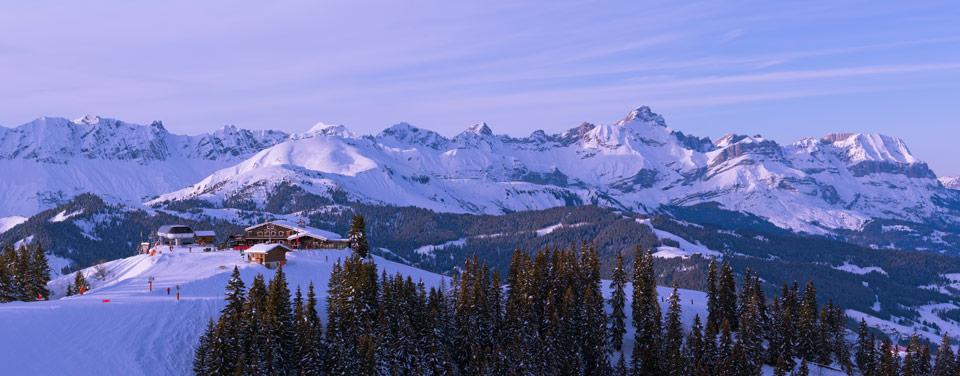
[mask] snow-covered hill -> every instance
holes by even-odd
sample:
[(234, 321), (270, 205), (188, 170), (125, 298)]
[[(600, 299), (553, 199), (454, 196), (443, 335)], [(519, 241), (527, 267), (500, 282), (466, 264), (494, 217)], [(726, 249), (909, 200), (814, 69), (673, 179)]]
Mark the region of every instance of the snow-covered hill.
[[(189, 375), (193, 349), (208, 319), (217, 315), (222, 307), (224, 286), (234, 265), (240, 266), (243, 279), (249, 285), (256, 274), (262, 272), (269, 281), (274, 271), (243, 262), (237, 252), (215, 252), (211, 253), (167, 253), (153, 257), (137, 256), (105, 263), (107, 277), (102, 281), (96, 280), (93, 267), (83, 271), (94, 287), (88, 294), (49, 301), (29, 303), (15, 302), (0, 305), (0, 338), (17, 339), (0, 341), (0, 358), (5, 370), (24, 375), (70, 374), (75, 375)], [(312, 281), (317, 287), (321, 310), (325, 304), (326, 287), (333, 264), (340, 258), (348, 256), (348, 251), (316, 251), (291, 254), (285, 271), (292, 290), (298, 285), (304, 288)], [(443, 276), (377, 258), (379, 268), (391, 274), (398, 273), (422, 280), (429, 286), (438, 285)], [(72, 278), (72, 274), (50, 282), (50, 287), (60, 295)], [(181, 302), (166, 294), (166, 287), (174, 288), (178, 285), (181, 289)], [(147, 280), (154, 277), (154, 292), (147, 291)]]
[(0, 217), (15, 215), (30, 215), (80, 193), (89, 192), (126, 202), (140, 202), (144, 198), (184, 187), (219, 169), (229, 166), (287, 138), (285, 133), (273, 131), (250, 131), (228, 126), (209, 134), (186, 136), (170, 134), (159, 121), (145, 126), (89, 115), (77, 120), (43, 117), (14, 128), (0, 128)]
[(584, 124), (553, 136), (539, 130), (524, 139), (495, 134), (486, 123), (475, 124), (451, 139), (401, 122), (374, 136), (356, 136), (341, 126), (319, 125), (304, 133), (264, 150), (234, 166), (217, 171), (188, 188), (165, 194), (148, 203), (159, 206), (167, 202), (200, 199), (218, 206), (264, 207), (265, 202), (287, 194), (291, 186), (318, 197), (382, 204), (423, 207), (439, 211), (494, 214), (566, 205), (593, 204), (646, 213), (663, 205), (690, 205), (712, 201), (721, 203), (725, 208), (759, 215), (782, 227), (819, 234), (834, 229), (858, 229), (872, 219), (883, 218), (922, 222), (935, 218), (955, 224), (960, 193), (943, 187), (926, 164), (914, 157), (902, 140), (890, 136), (867, 134), (834, 134), (783, 145), (760, 136), (728, 135), (715, 142), (670, 129), (663, 117), (642, 106), (613, 124)]
[[(16, 302), (0, 305), (0, 338), (18, 339), (14, 341), (0, 341), (0, 360), (6, 369), (18, 374), (125, 375), (188, 375), (190, 371), (194, 348), (208, 319), (217, 317), (223, 306), (223, 292), (232, 267), (240, 266), (242, 279), (249, 285), (256, 274), (263, 273), (269, 281), (276, 272), (242, 261), (237, 252), (206, 253), (166, 253), (152, 257), (143, 255), (113, 261), (102, 265), (107, 277), (98, 281), (93, 267), (82, 271), (93, 288), (85, 295), (31, 303)], [(285, 270), (291, 289), (313, 283), (317, 287), (319, 312), (325, 312), (326, 290), (333, 264), (349, 255), (349, 251), (307, 251), (291, 253)], [(445, 277), (375, 257), (379, 268), (390, 274), (398, 273), (422, 281), (428, 286), (438, 286)], [(680, 290), (684, 326), (690, 326), (695, 315), (706, 316), (706, 296), (704, 292)], [(61, 294), (74, 275), (69, 275), (51, 282), (49, 288)], [(168, 286), (174, 291), (179, 284), (181, 301), (166, 293)], [(632, 346), (632, 325), (626, 335), (625, 349)], [(659, 287), (658, 295), (665, 297), (671, 293), (671, 288)], [(153, 291), (146, 289), (149, 278), (154, 278)], [(604, 294), (608, 298), (611, 291), (605, 287)], [(631, 288), (628, 284), (627, 297), (631, 296)], [(825, 369), (828, 375), (839, 374)], [(766, 366), (764, 373), (773, 374)]]

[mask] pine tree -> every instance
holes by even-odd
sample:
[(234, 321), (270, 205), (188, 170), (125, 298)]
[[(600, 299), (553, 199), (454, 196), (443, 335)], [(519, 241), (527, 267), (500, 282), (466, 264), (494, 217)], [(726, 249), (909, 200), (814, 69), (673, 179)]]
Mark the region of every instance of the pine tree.
[(282, 267), (279, 267), (269, 285), (267, 299), (267, 324), (269, 329), (268, 340), (268, 347), (263, 350), (268, 352), (267, 356), (269, 373), (284, 375), (293, 373), (293, 367), (296, 363), (294, 351), (296, 346), (293, 326), (294, 322), (290, 304), (291, 300), (290, 291), (286, 281), (285, 274)]
[(930, 362), (929, 347), (922, 343), (917, 335), (913, 333), (907, 346), (902, 366), (902, 373), (906, 376), (929, 376), (930, 372)]
[(365, 231), (365, 224), (364, 217), (360, 215), (354, 215), (351, 222), (351, 226), (348, 233), (348, 238), (351, 249), (361, 258), (367, 258), (369, 253), (369, 247)]
[(50, 269), (45, 252), (41, 246), (37, 245), (32, 251), (30, 265), (31, 271), (30, 288), (32, 298), (42, 297), (48, 300), (50, 294), (47, 285), (50, 281)]
[(799, 356), (804, 359), (810, 361), (818, 360), (817, 353), (821, 347), (819, 338), (821, 330), (818, 324), (818, 311), (816, 299), (816, 290), (812, 281), (807, 283), (804, 289), (799, 312), (797, 332), (798, 335), (796, 348)]
[(15, 257), (15, 252), (11, 252), (8, 250), (2, 250), (0, 253), (0, 303), (10, 302), (17, 299), (17, 293), (15, 283), (14, 272), (12, 258)]
[(316, 308), (317, 302), (314, 289), (314, 285), (311, 281), (308, 286), (306, 303), (304, 303), (300, 314), (297, 318), (297, 335), (299, 336), (298, 351), (300, 358), (299, 366), (300, 370), (300, 375), (307, 376), (321, 375), (325, 374), (324, 365), (324, 345), (322, 342), (322, 326)]
[[(428, 376), (445, 375), (453, 374), (454, 366), (450, 346), (450, 321), (449, 308), (445, 293), (445, 287), (441, 284), (440, 288), (431, 288), (428, 299), (427, 308), (427, 323), (428, 333), (424, 347), (427, 358), (425, 361), (424, 374)], [(518, 374), (516, 371), (511, 374)]]
[(751, 271), (747, 270), (745, 278), (743, 292), (740, 304), (738, 345), (742, 348), (742, 362), (739, 367), (743, 373), (750, 374), (759, 373), (763, 364), (763, 345), (765, 316), (765, 309), (761, 308), (765, 305), (760, 288), (759, 283)]
[(616, 264), (613, 271), (610, 287), (613, 290), (610, 299), (610, 304), (612, 311), (610, 317), (610, 346), (613, 352), (621, 352), (623, 345), (623, 338), (626, 332), (625, 313), (625, 287), (628, 281), (626, 272), (624, 268), (622, 253), (618, 253), (616, 260)]
[(658, 375), (661, 370), (659, 355), (661, 339), (661, 315), (657, 296), (652, 253), (640, 251), (638, 247), (634, 270), (634, 275), (632, 311), (635, 330), (635, 340), (632, 359), (635, 376)]
[(951, 376), (956, 374), (955, 364), (956, 360), (948, 335), (943, 335), (937, 352), (936, 359), (932, 374), (934, 376)]
[(873, 340), (869, 335), (867, 325), (864, 319), (861, 319), (858, 330), (858, 341), (856, 346), (855, 361), (858, 368), (865, 374), (870, 370), (876, 368), (877, 359), (875, 357), (875, 344)]
[(674, 284), (673, 291), (669, 298), (669, 302), (668, 315), (666, 321), (666, 331), (663, 340), (663, 353), (662, 357), (664, 374), (674, 376), (681, 376), (685, 375), (686, 369), (686, 362), (681, 352), (683, 341), (683, 331), (681, 319), (681, 312), (680, 299), (678, 291), (678, 287)]
[(775, 366), (774, 376), (786, 376), (790, 370), (789, 366), (787, 364), (782, 357), (777, 359)]
[(809, 376), (809, 370), (807, 360), (803, 359), (798, 370), (795, 374), (797, 376)]
[(376, 363), (375, 354), (376, 345), (375, 338), (375, 330), (378, 314), (378, 288), (376, 264), (355, 254), (345, 260), (343, 264), (337, 263), (334, 267), (329, 283), (327, 301), (328, 327), (326, 332), (327, 338), (327, 356), (329, 371), (335, 375), (351, 375), (375, 370)]
[(721, 265), (718, 289), (718, 307), (720, 311), (720, 320), (726, 320), (730, 323), (732, 332), (738, 330), (737, 303), (737, 295), (735, 282), (732, 268), (726, 261)]
[(736, 375), (736, 364), (734, 356), (734, 343), (730, 327), (729, 321), (725, 320), (721, 323), (719, 341), (715, 354), (716, 358), (715, 374), (719, 376), (732, 376)]
[(767, 331), (768, 349), (768, 361), (772, 363), (782, 359), (792, 369), (795, 365), (793, 359), (795, 354), (794, 349), (795, 327), (794, 312), (791, 307), (795, 307), (794, 300), (794, 296), (789, 288), (784, 283), (780, 298), (774, 300), (770, 309), (771, 315), (770, 324), (771, 328)]
[(22, 301), (34, 301), (37, 297), (33, 292), (31, 280), (33, 280), (33, 271), (31, 267), (31, 255), (27, 247), (23, 246), (16, 251), (13, 258), (14, 282), (16, 299)]
[(225, 291), (225, 298), (226, 304), (222, 310), (218, 324), (221, 328), (224, 353), (227, 358), (223, 361), (227, 364), (235, 364), (239, 362), (245, 345), (243, 336), (245, 295), (245, 286), (240, 276), (239, 269), (235, 266), (228, 281)]
[(709, 369), (707, 369), (705, 349), (703, 328), (700, 316), (696, 314), (686, 341), (684, 345), (684, 352), (686, 359), (687, 368), (685, 373), (686, 375), (705, 376), (710, 374)]
[(193, 363), (193, 370), (195, 375), (206, 375), (210, 374), (210, 370), (208, 367), (207, 361), (209, 354), (209, 350), (214, 332), (214, 323), (212, 319), (210, 319), (206, 329), (199, 339), (199, 343), (195, 351)]
[(267, 360), (263, 353), (268, 344), (269, 324), (268, 326), (267, 289), (266, 283), (262, 274), (258, 274), (254, 278), (248, 293), (244, 313), (244, 324), (242, 339), (245, 344), (241, 360), (233, 366), (240, 369), (240, 374), (260, 375), (267, 374), (268, 370)]
[(898, 376), (900, 371), (900, 365), (899, 356), (894, 353), (893, 346), (889, 340), (884, 340), (880, 352), (877, 376)]
[(707, 337), (714, 337), (719, 333), (721, 321), (722, 322), (720, 309), (718, 285), (718, 274), (717, 265), (715, 260), (711, 260), (708, 267), (707, 284), (707, 307), (708, 313), (706, 325), (706, 333)]
[[(604, 299), (602, 295), (600, 271), (600, 259), (594, 246), (584, 246), (581, 252), (580, 265), (580, 288), (573, 287), (581, 292), (579, 308), (580, 326), (581, 350), (583, 358), (583, 374), (587, 376), (604, 376), (609, 374), (610, 368), (606, 350), (607, 337), (605, 308)], [(682, 343), (682, 339), (678, 346), (678, 355)]]
[(617, 365), (615, 369), (613, 374), (616, 376), (627, 376), (629, 372), (625, 362), (624, 355), (621, 353), (618, 359)]
[(75, 276), (73, 284), (74, 292), (77, 293), (84, 293), (89, 290), (90, 287), (83, 274), (82, 270), (75, 272)]
[[(506, 342), (504, 346), (507, 352), (508, 361), (507, 363), (510, 368), (510, 374), (521, 374), (531, 368), (533, 348), (538, 328), (533, 324), (534, 318), (533, 312), (534, 308), (531, 301), (536, 287), (532, 285), (532, 265), (528, 255), (519, 249), (514, 252), (509, 268), (507, 280), (509, 287), (505, 309), (504, 328)], [(432, 298), (431, 304), (439, 304), (439, 302), (434, 303)]]

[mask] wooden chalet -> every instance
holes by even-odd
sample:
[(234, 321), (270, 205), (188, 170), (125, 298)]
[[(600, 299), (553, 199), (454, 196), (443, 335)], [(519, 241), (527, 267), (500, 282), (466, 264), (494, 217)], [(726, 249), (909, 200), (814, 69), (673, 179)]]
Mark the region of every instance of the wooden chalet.
[(290, 249), (282, 244), (273, 244), (261, 243), (244, 250), (248, 262), (260, 264), (270, 269), (285, 265), (286, 261), (286, 252), (292, 251)]
[(204, 230), (199, 231), (195, 231), (194, 239), (196, 244), (201, 245), (214, 245), (215, 241), (216, 235), (214, 231)]
[(244, 249), (259, 244), (282, 244), (291, 249), (342, 249), (348, 247), (348, 241), (337, 234), (327, 231), (284, 220), (277, 220), (259, 224), (246, 228), (241, 236), (230, 237), (236, 249)]

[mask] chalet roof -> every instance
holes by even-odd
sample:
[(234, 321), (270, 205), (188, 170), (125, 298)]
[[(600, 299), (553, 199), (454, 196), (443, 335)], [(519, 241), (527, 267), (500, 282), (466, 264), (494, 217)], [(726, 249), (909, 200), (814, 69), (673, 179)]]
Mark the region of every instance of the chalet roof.
[(179, 225), (164, 225), (157, 229), (157, 234), (193, 234), (193, 230), (189, 226)]
[(282, 248), (286, 253), (292, 250), (282, 244), (272, 243), (262, 243), (258, 244), (252, 246), (244, 251), (244, 253), (267, 253), (277, 248)]
[(249, 231), (266, 224), (272, 224), (290, 229), (297, 233), (288, 237), (288, 240), (296, 239), (301, 237), (308, 236), (324, 240), (344, 240), (340, 235), (332, 232), (308, 226), (301, 226), (290, 221), (284, 220), (276, 220), (259, 224), (245, 228)]
[(215, 237), (216, 235), (215, 231), (209, 230), (203, 230), (199, 231), (195, 231), (195, 235), (199, 237)]

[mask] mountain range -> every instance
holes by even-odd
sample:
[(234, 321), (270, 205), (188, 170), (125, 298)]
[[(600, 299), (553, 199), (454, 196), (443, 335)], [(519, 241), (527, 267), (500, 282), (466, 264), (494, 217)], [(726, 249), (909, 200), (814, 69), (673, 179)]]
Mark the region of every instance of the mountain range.
[(342, 126), (321, 125), (263, 150), (235, 165), (219, 170), (188, 187), (161, 195), (147, 204), (158, 207), (184, 201), (211, 207), (259, 208), (291, 190), (318, 200), (360, 202), (372, 204), (422, 207), (441, 212), (494, 214), (572, 205), (593, 204), (633, 212), (652, 212), (663, 206), (680, 206), (714, 202), (729, 210), (753, 213), (781, 227), (809, 233), (831, 233), (837, 230), (860, 230), (872, 221), (885, 219), (921, 223), (957, 224), (960, 195), (946, 179), (943, 183), (927, 165), (916, 158), (902, 140), (886, 135), (837, 133), (783, 145), (758, 135), (727, 135), (715, 141), (689, 135), (668, 127), (664, 118), (647, 107), (639, 107), (617, 122), (600, 125), (585, 123), (558, 134), (537, 131), (523, 138), (495, 134), (486, 123), (476, 124), (451, 138), (401, 122), (375, 135), (357, 136)]
[(29, 216), (60, 203), (81, 193), (92, 192), (104, 197), (126, 202), (139, 202), (144, 198), (174, 190), (193, 183), (214, 171), (237, 163), (264, 149), (288, 139), (287, 133), (272, 131), (250, 131), (228, 125), (207, 135), (187, 136), (171, 134), (159, 120), (146, 126), (90, 115), (74, 120), (46, 116), (13, 128), (0, 128), (0, 216)]
[(136, 247), (162, 224), (178, 223), (216, 231), (221, 242), (247, 225), (272, 219), (303, 220), (326, 230), (346, 234), (355, 213), (365, 216), (373, 254), (434, 272), (447, 274), (475, 256), (504, 273), (514, 249), (534, 250), (588, 241), (599, 248), (603, 273), (609, 274), (617, 254), (625, 254), (629, 264), (636, 248), (654, 250), (661, 283), (701, 290), (706, 258), (720, 256), (740, 274), (749, 268), (759, 274), (770, 292), (793, 281), (813, 279), (822, 295), (858, 313), (899, 325), (899, 332), (920, 331), (934, 339), (944, 327), (960, 324), (960, 279), (960, 179), (938, 176), (899, 139), (887, 135), (839, 133), (782, 144), (758, 135), (729, 135), (713, 140), (670, 129), (662, 116), (643, 106), (610, 124), (584, 123), (560, 133), (534, 132), (525, 138), (496, 134), (487, 123), (474, 124), (451, 138), (401, 122), (373, 135), (358, 135), (339, 125), (317, 124), (305, 132), (250, 131), (228, 126), (209, 134), (190, 136), (170, 134), (159, 121), (146, 126), (90, 116), (81, 119), (43, 118), (12, 129), (0, 129), (0, 214), (0, 244), (42, 244), (55, 273), (65, 273), (136, 254)]
[(375, 135), (356, 135), (343, 126), (320, 123), (303, 133), (292, 134), (276, 131), (251, 131), (228, 126), (208, 134), (189, 136), (170, 134), (159, 121), (146, 126), (93, 116), (77, 119), (41, 118), (12, 129), (0, 128), (0, 216), (29, 216), (85, 191), (127, 203), (174, 209), (187, 207), (253, 209), (284, 213), (305, 209), (302, 204), (356, 203), (420, 207), (440, 212), (490, 214), (590, 204), (639, 213), (652, 213), (663, 207), (715, 203), (726, 209), (754, 214), (784, 228), (815, 234), (833, 234), (864, 229), (879, 221), (909, 222), (950, 229), (960, 222), (960, 193), (956, 179), (940, 178), (923, 162), (917, 159), (902, 140), (887, 135), (839, 133), (782, 144), (761, 136), (730, 134), (713, 141), (668, 128), (665, 118), (642, 105), (618, 121), (607, 124), (584, 123), (556, 135), (537, 130), (525, 138), (495, 134), (487, 123), (475, 124), (451, 138), (401, 122)]

